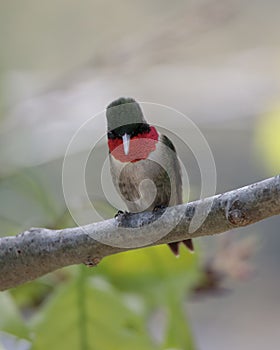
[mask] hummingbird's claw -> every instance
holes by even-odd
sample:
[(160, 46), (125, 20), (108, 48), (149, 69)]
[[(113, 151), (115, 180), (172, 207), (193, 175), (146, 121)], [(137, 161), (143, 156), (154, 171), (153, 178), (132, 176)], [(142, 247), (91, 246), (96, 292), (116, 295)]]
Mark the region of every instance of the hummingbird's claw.
[(114, 218), (117, 219), (121, 217), (122, 216), (124, 216), (130, 213), (127, 211), (117, 210), (119, 211), (115, 214)]
[(168, 207), (164, 205), (158, 205), (154, 207), (153, 212), (157, 212), (157, 211), (166, 209)]
[(117, 210), (119, 211), (115, 214), (114, 218), (116, 218), (120, 215), (124, 214), (125, 213), (121, 210)]

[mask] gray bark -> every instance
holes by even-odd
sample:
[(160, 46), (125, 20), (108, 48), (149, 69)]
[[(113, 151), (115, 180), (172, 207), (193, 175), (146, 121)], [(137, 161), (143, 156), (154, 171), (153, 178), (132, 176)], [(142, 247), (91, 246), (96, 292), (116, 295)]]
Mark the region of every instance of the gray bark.
[[(136, 214), (124, 214), (116, 218), (80, 227), (51, 230), (44, 228), (32, 228), (15, 236), (0, 238), (0, 290), (5, 290), (36, 278), (65, 266), (83, 263), (89, 266), (95, 266), (103, 257), (123, 251), (140, 247), (140, 242), (144, 242), (146, 236), (152, 238), (155, 232), (159, 231), (164, 227), (170, 227), (170, 231), (159, 239), (155, 236), (148, 245), (156, 245), (225, 232), (232, 229), (249, 225), (274, 215), (280, 215), (280, 175), (245, 187), (204, 199), (153, 212), (147, 212)], [(208, 215), (202, 224), (191, 234), (190, 225), (195, 215), (199, 217), (204, 214), (207, 207)], [(136, 242), (135, 247), (129, 243), (134, 237)], [(104, 242), (112, 242), (113, 244), (104, 244)]]

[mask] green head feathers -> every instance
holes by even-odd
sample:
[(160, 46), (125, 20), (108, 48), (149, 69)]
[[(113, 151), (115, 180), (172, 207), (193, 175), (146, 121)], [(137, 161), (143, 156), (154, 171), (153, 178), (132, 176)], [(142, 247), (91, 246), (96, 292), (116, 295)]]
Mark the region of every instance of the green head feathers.
[(130, 98), (125, 98), (121, 97), (108, 105), (106, 112), (107, 121), (108, 125), (108, 131), (116, 129), (128, 129), (132, 128), (136, 124), (146, 124), (142, 111), (138, 103), (134, 99)]

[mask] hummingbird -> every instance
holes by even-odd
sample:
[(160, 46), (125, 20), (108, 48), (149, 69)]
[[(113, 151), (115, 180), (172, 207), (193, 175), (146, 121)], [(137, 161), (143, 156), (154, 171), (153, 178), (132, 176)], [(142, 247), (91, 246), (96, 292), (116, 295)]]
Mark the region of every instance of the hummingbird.
[[(139, 104), (132, 98), (126, 98), (122, 97), (108, 104), (106, 111), (107, 125), (107, 137), (109, 152), (110, 169), (113, 183), (117, 191), (126, 205), (129, 211), (134, 213), (146, 211), (153, 211), (159, 208), (164, 208), (182, 203), (182, 180), (180, 164), (177, 155), (176, 150), (171, 140), (166, 136), (160, 133), (154, 126), (150, 125), (145, 119)], [(179, 245), (181, 242), (168, 243), (172, 252), (177, 256), (179, 255)], [(186, 247), (193, 251), (193, 244), (191, 239), (182, 240)]]

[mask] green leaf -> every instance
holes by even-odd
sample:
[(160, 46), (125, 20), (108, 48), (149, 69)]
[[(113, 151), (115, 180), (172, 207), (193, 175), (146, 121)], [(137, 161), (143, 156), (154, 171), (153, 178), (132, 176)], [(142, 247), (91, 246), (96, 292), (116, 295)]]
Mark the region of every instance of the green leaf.
[(162, 349), (172, 348), (181, 349), (195, 349), (193, 339), (184, 308), (184, 302), (192, 288), (196, 284), (200, 277), (198, 253), (193, 254), (181, 245), (180, 256), (176, 259), (167, 246), (157, 246), (128, 252), (107, 258), (99, 266), (99, 272), (107, 275), (115, 286), (122, 290), (137, 293), (143, 297), (151, 312), (157, 308), (160, 308), (166, 311), (166, 321), (167, 325), (161, 343)]
[(171, 348), (186, 349), (191, 350), (195, 349), (194, 343), (192, 335), (187, 318), (186, 311), (184, 307), (184, 303), (179, 299), (171, 295), (168, 304), (167, 302), (168, 310), (168, 323), (167, 328), (165, 333), (165, 337), (163, 345), (163, 349)]
[(12, 334), (20, 338), (29, 339), (29, 332), (13, 300), (8, 292), (2, 292), (0, 295), (0, 311), (1, 309), (0, 318), (0, 330), (4, 332)]
[[(35, 321), (34, 329), (35, 337), (32, 349), (37, 350), (49, 349), (56, 350), (70, 349), (91, 350), (97, 349), (132, 350), (155, 349), (151, 340), (146, 331), (145, 314), (144, 309), (139, 309), (132, 308), (120, 292), (115, 289), (110, 283), (100, 276), (82, 279), (79, 277), (77, 281), (61, 288), (52, 296), (51, 300), (47, 303), (42, 311), (40, 320)], [(81, 290), (81, 281), (84, 285)]]
[(162, 291), (162, 288), (170, 289), (170, 285), (176, 286), (177, 293), (181, 295), (183, 291), (187, 292), (199, 278), (198, 259), (198, 253), (193, 254), (181, 245), (180, 255), (177, 259), (166, 245), (151, 247), (127, 252), (113, 256), (108, 257), (102, 261), (96, 272), (103, 273), (117, 286), (121, 289), (126, 290), (131, 290), (137, 292), (142, 292), (154, 290), (158, 290)]
[(38, 306), (41, 302), (52, 290), (53, 286), (49, 283), (47, 283), (48, 275), (41, 278), (31, 282), (23, 284), (11, 290), (11, 294), (14, 300), (20, 308), (27, 308), (31, 309)]

